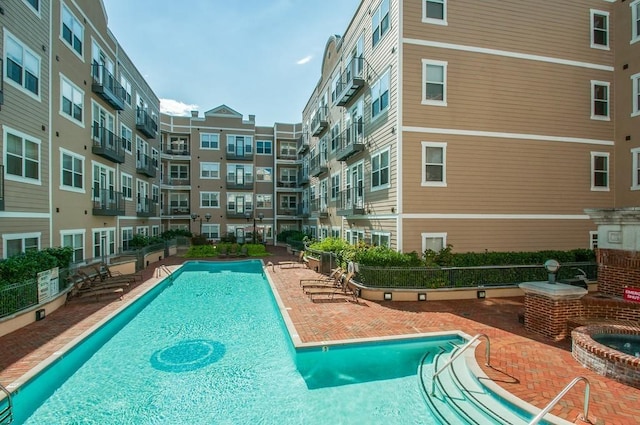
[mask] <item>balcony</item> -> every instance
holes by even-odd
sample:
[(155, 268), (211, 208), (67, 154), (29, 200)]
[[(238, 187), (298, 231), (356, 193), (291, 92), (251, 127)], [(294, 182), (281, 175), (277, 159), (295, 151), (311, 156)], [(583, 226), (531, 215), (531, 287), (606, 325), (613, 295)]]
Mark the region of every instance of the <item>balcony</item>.
[(364, 150), (365, 148), (363, 133), (363, 126), (362, 122), (355, 123), (349, 128), (342, 132), (338, 138), (338, 146), (336, 152), (336, 159), (340, 161), (345, 161), (350, 157)]
[(306, 170), (302, 169), (298, 171), (297, 178), (299, 185), (304, 185), (309, 184), (310, 180), (308, 170)]
[(161, 184), (164, 186), (170, 186), (174, 188), (183, 189), (189, 189), (191, 185), (190, 183), (191, 183), (189, 178), (182, 178), (170, 177), (172, 176), (167, 177), (165, 176), (162, 181)]
[(328, 167), (326, 158), (326, 154), (318, 154), (311, 158), (309, 168), (309, 174), (313, 177), (317, 177), (322, 174), (328, 172)]
[[(3, 85), (4, 79), (4, 75), (3, 77), (4, 69), (3, 60), (4, 59), (0, 58), (0, 106), (4, 104), (4, 83)], [(1, 106), (0, 109), (1, 111)]]
[(277, 187), (287, 189), (287, 188), (292, 189), (297, 189), (298, 187), (297, 182), (294, 178), (294, 180), (290, 180), (278, 181), (277, 183)]
[(238, 152), (234, 150), (235, 151), (227, 151), (226, 154), (226, 160), (230, 160), (253, 161), (254, 156), (253, 153), (249, 152), (250, 153), (244, 152)]
[(227, 218), (245, 219), (247, 212), (251, 217), (253, 214), (253, 205), (246, 204), (242, 207), (237, 209), (234, 203), (227, 204), (226, 217)]
[(310, 216), (310, 210), (309, 206), (305, 205), (305, 203), (297, 206), (297, 216), (300, 218), (309, 218)]
[(297, 218), (297, 207), (282, 206), (282, 205), (278, 207), (277, 211), (277, 215), (279, 216), (283, 216), (293, 218), (291, 219)]
[(122, 139), (106, 128), (94, 122), (92, 129), (92, 137), (93, 141), (92, 148), (93, 153), (111, 161), (117, 163), (125, 163), (125, 154), (122, 145)]
[(156, 138), (157, 130), (157, 123), (145, 110), (138, 107), (136, 114), (136, 129), (138, 130), (148, 137), (154, 139)]
[(114, 191), (109, 189), (93, 189), (93, 210), (92, 212), (94, 216), (120, 216), (125, 215), (124, 197), (123, 193)]
[(125, 92), (123, 88), (113, 75), (109, 72), (105, 66), (100, 64), (94, 63), (92, 66), (92, 74), (93, 78), (92, 87), (92, 91), (97, 94), (108, 103), (116, 110), (124, 110), (125, 106)]
[[(162, 154), (171, 156), (176, 157), (190, 157), (190, 151), (188, 147), (188, 146), (177, 147), (175, 146), (171, 147), (167, 146), (166, 148), (162, 150)], [(184, 158), (187, 159), (189, 158)]]
[(254, 180), (253, 175), (244, 175), (244, 177), (239, 178), (234, 175), (232, 176), (227, 176), (226, 185), (226, 189), (243, 190), (253, 190), (254, 186)]
[(4, 165), (0, 165), (0, 211), (4, 211), (5, 209), (4, 194)]
[(338, 197), (337, 214), (339, 216), (348, 216), (365, 215), (364, 191), (362, 186), (358, 188), (350, 188), (340, 192)]
[(297, 153), (301, 155), (305, 153), (309, 150), (309, 138), (307, 133), (305, 133), (299, 137), (297, 141)]
[(316, 137), (321, 135), (328, 127), (328, 108), (325, 106), (323, 106), (318, 108), (318, 109), (312, 118), (311, 123), (311, 128), (312, 136)]
[(162, 213), (163, 215), (178, 216), (184, 216), (184, 218), (190, 219), (190, 209), (188, 206), (172, 205), (168, 205), (163, 208)]
[(327, 205), (326, 198), (323, 200), (319, 197), (311, 200), (310, 205), (310, 216), (316, 218), (328, 218), (328, 209)]
[(140, 174), (146, 175), (147, 177), (154, 178), (156, 177), (157, 169), (157, 160), (153, 159), (149, 156), (145, 154), (138, 152), (136, 162), (136, 171)]
[(364, 57), (354, 57), (350, 62), (341, 75), (338, 85), (338, 95), (337, 106), (346, 106), (351, 100), (355, 98), (358, 93), (365, 83), (364, 76)]
[(158, 207), (158, 203), (147, 197), (143, 197), (138, 199), (137, 207), (136, 211), (138, 217), (153, 217), (157, 216)]

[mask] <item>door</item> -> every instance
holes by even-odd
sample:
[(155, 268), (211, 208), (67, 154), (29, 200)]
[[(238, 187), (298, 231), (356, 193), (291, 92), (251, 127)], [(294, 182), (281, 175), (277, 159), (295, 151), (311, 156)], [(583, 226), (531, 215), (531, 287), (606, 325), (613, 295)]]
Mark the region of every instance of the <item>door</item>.
[(244, 215), (245, 211), (245, 197), (243, 196), (236, 196), (235, 201), (236, 210), (236, 214), (240, 215)]
[(243, 228), (237, 227), (235, 231), (236, 241), (237, 243), (242, 244), (245, 242), (245, 233)]
[(235, 147), (236, 152), (235, 153), (237, 157), (244, 157), (245, 153), (245, 148), (244, 137), (238, 136), (236, 136), (236, 140)]

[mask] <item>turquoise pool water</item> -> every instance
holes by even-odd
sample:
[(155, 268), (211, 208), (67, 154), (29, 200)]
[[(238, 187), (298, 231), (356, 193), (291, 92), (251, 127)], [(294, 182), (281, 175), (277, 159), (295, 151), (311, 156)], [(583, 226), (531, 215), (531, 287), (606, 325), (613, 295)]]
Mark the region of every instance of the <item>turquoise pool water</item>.
[(408, 424), (435, 424), (422, 398), (416, 375), (417, 365), (425, 350), (451, 349), (450, 341), (460, 341), (457, 336), (378, 343), (369, 343), (294, 349), (258, 260), (230, 263), (187, 263), (171, 282), (165, 281), (23, 387), (15, 396), (16, 423), (39, 424)]

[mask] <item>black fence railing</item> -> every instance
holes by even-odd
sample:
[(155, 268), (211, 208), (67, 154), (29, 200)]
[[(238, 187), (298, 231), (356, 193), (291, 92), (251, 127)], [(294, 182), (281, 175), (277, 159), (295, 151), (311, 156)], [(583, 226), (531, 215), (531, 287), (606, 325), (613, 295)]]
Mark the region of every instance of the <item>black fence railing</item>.
[[(36, 278), (25, 282), (18, 282), (0, 287), (0, 318), (8, 316), (39, 304), (38, 295), (38, 282)], [(39, 302), (46, 302), (56, 296), (70, 285), (66, 278), (68, 274), (67, 268), (59, 270), (59, 279), (58, 292), (50, 295), (49, 299), (43, 300)]]

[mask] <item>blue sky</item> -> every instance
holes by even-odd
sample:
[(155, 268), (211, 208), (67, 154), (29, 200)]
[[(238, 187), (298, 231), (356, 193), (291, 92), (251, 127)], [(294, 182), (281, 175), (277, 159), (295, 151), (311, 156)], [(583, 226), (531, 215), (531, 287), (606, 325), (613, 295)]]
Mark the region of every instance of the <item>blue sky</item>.
[(270, 126), (277, 122), (301, 122), (302, 111), (320, 77), (324, 48), (330, 35), (344, 33), (360, 1), (354, 0), (103, 0), (107, 11), (109, 27), (162, 102), (164, 110), (169, 113), (188, 114), (190, 110), (197, 109), (202, 113), (221, 104), (226, 104), (245, 116), (256, 115), (256, 124)]

